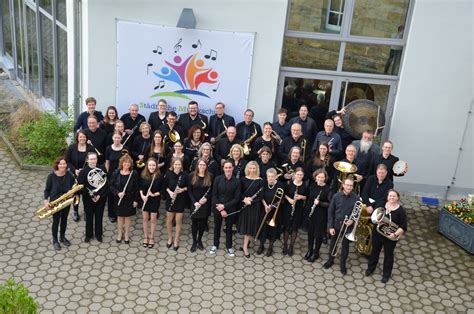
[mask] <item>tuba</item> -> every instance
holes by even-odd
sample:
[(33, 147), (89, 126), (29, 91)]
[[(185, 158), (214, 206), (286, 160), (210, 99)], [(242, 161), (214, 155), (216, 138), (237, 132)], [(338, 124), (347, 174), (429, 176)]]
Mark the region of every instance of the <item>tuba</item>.
[(250, 146), (257, 135), (257, 129), (255, 125), (254, 126), (254, 133), (247, 139), (243, 142), (241, 146), (242, 146), (244, 153), (244, 155), (249, 155), (251, 150)]
[[(342, 161), (338, 161), (333, 164), (334, 168), (339, 171), (338, 182), (338, 191), (342, 191), (342, 185), (345, 179), (350, 178), (354, 178), (354, 175), (357, 171), (358, 170), (356, 165), (351, 163)], [(354, 186), (354, 190), (356, 189)]]
[(67, 207), (73, 204), (79, 204), (79, 198), (74, 195), (85, 187), (76, 183), (72, 187), (71, 189), (57, 199), (50, 202), (50, 207), (45, 206), (40, 208), (36, 210), (35, 215), (38, 219), (42, 219), (47, 218)]
[(375, 209), (371, 216), (371, 219), (372, 223), (376, 224), (376, 228), (377, 232), (388, 239), (393, 241), (397, 241), (399, 240), (399, 236), (395, 236), (395, 238), (391, 238), (390, 239), (389, 234), (395, 233), (398, 230), (399, 226), (391, 221), (391, 219), (387, 218), (384, 214), (385, 209), (381, 207), (380, 207), (376, 209)]
[(372, 227), (370, 223), (370, 215), (366, 209), (366, 205), (363, 206), (361, 214), (357, 228), (355, 231), (355, 236), (356, 240), (355, 247), (358, 252), (363, 255), (369, 256), (372, 250)]
[[(354, 206), (350, 216), (349, 217), (346, 215), (332, 251), (331, 254), (332, 257), (336, 257), (339, 251), (339, 247), (341, 246), (344, 237), (351, 241), (355, 241), (356, 239), (355, 231), (357, 230), (357, 226), (363, 209), (365, 205), (361, 201), (357, 201)], [(348, 234), (346, 234), (349, 227), (345, 224), (350, 220), (354, 221), (352, 232)]]

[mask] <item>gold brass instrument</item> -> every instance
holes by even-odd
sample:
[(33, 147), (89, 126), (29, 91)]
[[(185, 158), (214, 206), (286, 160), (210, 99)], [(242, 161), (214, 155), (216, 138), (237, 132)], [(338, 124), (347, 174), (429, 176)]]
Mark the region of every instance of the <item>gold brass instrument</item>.
[[(175, 143), (180, 140), (180, 136), (178, 132), (176, 130), (172, 129), (171, 129), (165, 137), (164, 145), (165, 144), (166, 144), (170, 142), (170, 141), (174, 143)], [(166, 141), (166, 139), (169, 139), (169, 141)]]
[(284, 174), (284, 170), (275, 166), (275, 170), (277, 171), (276, 179), (277, 179)]
[(389, 234), (393, 234), (399, 229), (398, 225), (391, 221), (391, 219), (387, 218), (384, 214), (385, 209), (381, 207), (379, 207), (372, 212), (371, 219), (372, 223), (376, 224), (377, 225), (376, 229), (378, 233), (390, 240), (394, 241), (398, 241), (400, 237), (399, 236), (395, 236), (395, 238), (391, 238), (390, 239)]
[(272, 130), (271, 134), (271, 138), (272, 137), (276, 140), (279, 145), (281, 144), (283, 140), (282, 139), (278, 134), (276, 131)]
[[(357, 228), (358, 222), (364, 205), (361, 201), (357, 201), (354, 206), (350, 216), (349, 217), (346, 215), (333, 248), (330, 256), (335, 257), (339, 254), (339, 249), (344, 239), (344, 237), (350, 241), (355, 241), (355, 233), (354, 233)], [(345, 224), (350, 220), (354, 221), (352, 231), (350, 234), (346, 234), (349, 227)]]
[(257, 129), (254, 125), (254, 133), (240, 145), (242, 146), (244, 153), (244, 155), (249, 155), (251, 150), (250, 146), (252, 142), (256, 137), (258, 132), (257, 133)]
[[(199, 118), (202, 125), (201, 127), (203, 132), (204, 131), (205, 131), (207, 127), (207, 124), (202, 120), (200, 115), (199, 114)], [(205, 137), (207, 138), (209, 135), (206, 133), (204, 133)]]
[(305, 160), (305, 155), (306, 151), (307, 141), (306, 139), (303, 139), (300, 145), (301, 149), (301, 154), (300, 159), (304, 164)]
[(141, 169), (145, 167), (145, 162), (141, 160), (137, 160), (136, 163), (136, 167), (139, 169)]
[(289, 167), (288, 163), (286, 163), (281, 165), (283, 170), (282, 169), (282, 173), (279, 175), (290, 174), (293, 178), (294, 173), (295, 173), (293, 169)]
[(264, 226), (266, 222), (269, 226), (274, 227), (276, 226), (276, 218), (278, 213), (279, 207), (283, 198), (284, 192), (285, 191), (281, 188), (277, 188), (271, 202), (270, 207), (271, 208), (275, 208), (275, 211), (273, 215), (271, 220), (267, 222), (268, 215), (271, 213), (271, 209), (269, 212), (266, 212), (264, 217), (256, 234), (254, 241), (256, 241), (259, 237), (263, 229), (263, 225)]
[(369, 256), (372, 250), (372, 226), (369, 221), (370, 221), (370, 215), (367, 211), (366, 206), (364, 203), (357, 228), (358, 229), (354, 229), (355, 235), (356, 240), (355, 247), (358, 252), (363, 255)]
[(50, 202), (50, 207), (44, 206), (35, 211), (35, 216), (39, 219), (43, 219), (49, 217), (70, 205), (75, 204), (75, 205), (79, 203), (79, 198), (74, 195), (85, 187), (76, 183), (71, 188), (71, 189), (57, 199)]
[(219, 141), (226, 135), (227, 129), (227, 125), (226, 127), (225, 122), (223, 118), (222, 120), (222, 124), (224, 128), (224, 131), (223, 131), (216, 136), (215, 138), (214, 145), (217, 145), (218, 141)]
[[(334, 168), (339, 171), (338, 184), (338, 191), (342, 191), (343, 184), (344, 180), (348, 178), (352, 178), (355, 179), (354, 174), (358, 171), (357, 166), (348, 162), (340, 161), (333, 163)], [(355, 186), (354, 189), (355, 191)]]

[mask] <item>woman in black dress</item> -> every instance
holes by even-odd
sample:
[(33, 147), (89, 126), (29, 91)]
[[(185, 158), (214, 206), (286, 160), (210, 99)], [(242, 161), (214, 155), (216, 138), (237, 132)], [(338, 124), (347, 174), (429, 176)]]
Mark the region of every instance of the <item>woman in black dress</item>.
[(297, 168), (304, 168), (304, 163), (300, 160), (301, 152), (301, 148), (297, 146), (295, 146), (290, 149), (288, 156), (288, 159), (281, 166), (284, 172), (282, 178), (287, 181), (287, 183), (293, 180), (294, 175)]
[(133, 143), (131, 147), (131, 151), (134, 162), (135, 161), (137, 168), (141, 170), (145, 165), (146, 160), (148, 153), (152, 140), (150, 133), (151, 127), (147, 122), (143, 122), (140, 124), (139, 131), (141, 134), (137, 136), (133, 139)]
[(183, 166), (183, 170), (189, 170), (190, 165), (191, 163), (189, 158), (184, 152), (184, 147), (181, 141), (176, 141), (173, 146), (171, 152), (167, 155), (166, 160), (166, 167), (168, 168), (172, 168), (171, 163), (173, 159), (178, 158), (182, 160)]
[(200, 159), (204, 159), (206, 162), (208, 171), (211, 173), (214, 178), (216, 177), (219, 172), (219, 168), (217, 163), (212, 154), (212, 146), (210, 143), (206, 142), (201, 145), (201, 146), (198, 152), (198, 159), (193, 160), (191, 164), (190, 169), (191, 172), (196, 170), (197, 166), (197, 161)]
[(238, 179), (242, 178), (244, 176), (244, 172), (246, 165), (247, 162), (243, 159), (244, 155), (243, 149), (241, 145), (239, 144), (235, 144), (231, 146), (230, 153), (230, 158), (232, 162), (234, 167), (233, 170), (233, 176), (237, 178)]
[(321, 168), (315, 171), (312, 176), (314, 181), (310, 183), (309, 196), (306, 205), (305, 217), (308, 231), (308, 251), (305, 256), (304, 259), (312, 263), (319, 258), (319, 252), (323, 239), (326, 234), (328, 215), (328, 209), (331, 195), (329, 186), (326, 184), (327, 180), (327, 172)]
[(163, 136), (161, 131), (157, 130), (153, 132), (153, 139), (151, 143), (149, 152), (148, 154), (149, 158), (153, 158), (157, 160), (157, 165), (160, 172), (165, 172), (165, 157), (166, 155), (165, 150), (165, 146), (163, 142)]
[(266, 171), (271, 168), (276, 168), (276, 164), (271, 160), (272, 154), (271, 149), (265, 146), (260, 149), (259, 158), (256, 160), (258, 164), (259, 168), (260, 175), (262, 179), (266, 179)]
[[(82, 191), (82, 198), (85, 215), (86, 225), (85, 242), (88, 243), (94, 237), (94, 231), (97, 241), (102, 242), (103, 228), (103, 214), (107, 195), (106, 176), (105, 167), (97, 164), (98, 160), (97, 152), (88, 152), (87, 157), (87, 166), (81, 170), (77, 179), (78, 183), (84, 185), (84, 189)], [(99, 176), (102, 180), (98, 180)], [(105, 183), (100, 185), (97, 183)]]
[[(56, 200), (71, 189), (75, 182), (74, 176), (68, 169), (68, 165), (66, 159), (62, 156), (54, 160), (53, 171), (48, 175), (44, 192), (44, 207), (51, 207), (49, 202)], [(67, 225), (67, 218), (70, 210), (70, 206), (68, 206), (53, 214), (52, 234), (53, 242), (53, 246), (55, 250), (62, 250), (58, 240), (58, 227), (61, 226), (60, 231), (60, 242), (67, 246), (71, 245), (70, 241), (65, 236)]]
[[(70, 145), (67, 150), (66, 155), (66, 159), (69, 169), (74, 175), (77, 178), (80, 172), (86, 165), (87, 153), (89, 152), (93, 152), (94, 148), (89, 144), (87, 144), (87, 136), (85, 132), (81, 130), (76, 132), (75, 139), (75, 143)], [(80, 220), (80, 216), (78, 212), (79, 204), (75, 204), (77, 205), (73, 205), (73, 219), (76, 223)]]
[[(172, 245), (175, 251), (177, 251), (179, 247), (179, 243), (181, 232), (183, 216), (184, 210), (188, 203), (188, 196), (186, 192), (188, 185), (188, 174), (183, 169), (183, 163), (181, 158), (173, 158), (171, 161), (171, 165), (170, 169), (166, 174), (164, 182), (164, 187), (166, 191), (165, 195), (167, 196), (166, 205), (166, 209), (167, 213), (166, 222), (168, 238), (167, 243), (167, 248), (171, 248)], [(176, 220), (176, 233), (173, 243), (173, 220)]]
[(237, 225), (238, 232), (242, 235), (244, 235), (243, 247), (244, 255), (247, 258), (251, 257), (248, 251), (249, 245), (256, 233), (263, 216), (261, 208), (262, 193), (264, 181), (260, 176), (258, 164), (254, 161), (247, 162), (245, 169), (245, 177), (241, 178), (242, 189), (241, 187), (242, 195), (242, 200), (243, 204), (241, 204), (242, 208)]
[(207, 162), (205, 159), (198, 159), (197, 164), (197, 169), (191, 173), (189, 181), (188, 191), (191, 207), (192, 231), (192, 236), (193, 242), (191, 248), (191, 252), (195, 252), (197, 247), (201, 250), (205, 249), (202, 242), (202, 237), (207, 225), (208, 220), (211, 210), (210, 206), (211, 202), (212, 188), (212, 182), (213, 178), (212, 174), (208, 171)]
[(403, 235), (407, 230), (407, 219), (405, 209), (399, 204), (400, 196), (399, 192), (392, 188), (388, 193), (387, 202), (384, 207), (384, 215), (386, 219), (398, 225), (398, 229), (394, 232), (388, 233), (387, 237), (380, 234), (377, 230), (377, 225), (375, 225), (372, 234), (372, 250), (368, 262), (368, 267), (365, 274), (369, 276), (375, 271), (379, 258), (380, 253), (383, 247), (384, 253), (382, 283), (386, 283), (391, 276), (394, 262), (394, 250), (397, 243), (397, 239)]
[[(299, 167), (295, 171), (293, 180), (288, 183), (286, 187), (285, 196), (286, 202), (282, 209), (283, 217), (282, 223), (284, 232), (283, 255), (293, 256), (293, 252), (294, 244), (298, 234), (298, 230), (301, 226), (303, 217), (304, 205), (306, 198), (306, 187), (303, 181), (304, 176), (304, 172), (303, 168)], [(290, 244), (288, 247), (288, 239), (291, 234)]]
[(306, 170), (306, 177), (311, 178), (313, 174), (316, 170), (321, 169), (325, 170), (327, 174), (326, 183), (330, 184), (334, 175), (335, 169), (333, 166), (334, 158), (330, 155), (329, 150), (329, 145), (325, 142), (321, 142), (318, 148), (318, 150), (314, 158), (310, 161)]
[(122, 243), (122, 235), (126, 244), (130, 244), (130, 238), (129, 238), (131, 222), (131, 217), (135, 215), (136, 211), (138, 196), (138, 181), (139, 183), (138, 173), (133, 168), (133, 160), (128, 154), (120, 158), (118, 169), (112, 174), (110, 188), (114, 196), (114, 200), (118, 203), (116, 208), (118, 233), (116, 243)]
[[(140, 196), (142, 201), (143, 223), (144, 238), (143, 247), (153, 248), (154, 244), (154, 241), (158, 216), (159, 212), (159, 207), (161, 199), (162, 181), (163, 181), (157, 165), (157, 160), (151, 157), (147, 161), (145, 169), (142, 172), (140, 178)], [(150, 219), (151, 221), (151, 226), (149, 232), (148, 225)]]
[(200, 148), (204, 141), (205, 136), (204, 133), (199, 125), (195, 125), (190, 128), (188, 132), (188, 136), (184, 141), (184, 146), (185, 150), (184, 151), (190, 161), (197, 159), (198, 155), (199, 148)]
[(107, 139), (111, 137), (113, 133), (115, 128), (115, 124), (118, 119), (118, 114), (117, 110), (115, 106), (109, 106), (106, 111), (106, 114), (104, 118), (100, 123), (99, 126), (106, 132), (107, 136)]
[[(111, 177), (114, 172), (118, 167), (120, 158), (121, 158), (124, 151), (123, 145), (121, 144), (122, 136), (119, 131), (114, 131), (113, 138), (113, 143), (106, 148), (105, 153), (105, 166), (107, 173), (109, 182), (111, 181)], [(116, 210), (116, 202), (113, 193), (109, 188), (107, 206), (109, 219), (111, 223), (115, 223), (117, 219)]]

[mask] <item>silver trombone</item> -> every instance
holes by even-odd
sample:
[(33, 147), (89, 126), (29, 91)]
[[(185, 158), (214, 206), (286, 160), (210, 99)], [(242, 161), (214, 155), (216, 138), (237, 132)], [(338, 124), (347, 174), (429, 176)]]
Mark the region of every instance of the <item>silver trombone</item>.
[[(344, 239), (344, 237), (350, 241), (354, 242), (358, 238), (356, 238), (355, 234), (357, 227), (364, 205), (361, 201), (357, 201), (354, 206), (350, 216), (349, 217), (346, 215), (340, 230), (331, 254), (332, 257), (336, 257), (339, 253), (339, 249)], [(354, 221), (353, 222), (353, 228), (351, 233), (346, 234), (348, 230), (349, 226), (348, 227), (346, 223), (350, 220)]]

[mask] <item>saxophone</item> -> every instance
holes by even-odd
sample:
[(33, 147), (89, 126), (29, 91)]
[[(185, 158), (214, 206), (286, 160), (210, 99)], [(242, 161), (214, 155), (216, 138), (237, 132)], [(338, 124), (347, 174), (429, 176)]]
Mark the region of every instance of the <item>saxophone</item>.
[(78, 184), (74, 184), (71, 189), (57, 199), (50, 202), (50, 207), (44, 206), (35, 211), (35, 215), (38, 219), (42, 219), (47, 218), (58, 212), (68, 206), (79, 203), (78, 198), (74, 195), (85, 187)]
[(242, 147), (244, 152), (244, 155), (249, 155), (251, 150), (250, 146), (252, 142), (255, 138), (257, 135), (257, 129), (255, 125), (254, 126), (254, 133), (247, 139), (242, 143)]

